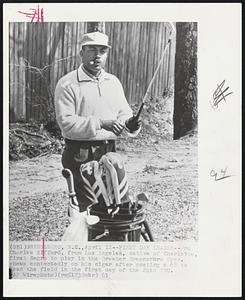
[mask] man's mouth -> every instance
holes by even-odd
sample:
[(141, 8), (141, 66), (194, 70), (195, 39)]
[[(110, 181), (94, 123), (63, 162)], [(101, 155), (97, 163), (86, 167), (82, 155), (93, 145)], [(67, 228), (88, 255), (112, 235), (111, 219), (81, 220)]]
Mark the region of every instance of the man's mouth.
[(101, 61), (100, 61), (94, 60), (96, 61), (90, 61), (90, 65), (97, 66), (99, 66), (101, 63)]

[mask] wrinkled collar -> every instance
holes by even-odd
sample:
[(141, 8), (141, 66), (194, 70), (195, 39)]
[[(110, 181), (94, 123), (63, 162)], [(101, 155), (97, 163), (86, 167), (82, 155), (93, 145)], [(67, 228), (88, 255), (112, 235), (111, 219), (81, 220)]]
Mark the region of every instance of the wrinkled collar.
[(81, 64), (77, 70), (77, 78), (78, 82), (89, 81), (93, 81), (97, 82), (97, 81), (101, 82), (106, 79), (110, 79), (110, 77), (108, 73), (106, 73), (102, 68), (101, 73), (97, 78), (91, 74), (91, 75), (84, 71), (82, 67), (82, 65)]

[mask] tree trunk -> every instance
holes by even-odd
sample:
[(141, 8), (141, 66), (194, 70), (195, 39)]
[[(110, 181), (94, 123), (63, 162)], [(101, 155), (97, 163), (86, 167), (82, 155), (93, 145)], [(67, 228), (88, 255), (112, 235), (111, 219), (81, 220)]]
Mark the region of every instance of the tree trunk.
[(87, 25), (87, 30), (88, 34), (90, 32), (100, 31), (99, 32), (105, 33), (105, 22), (88, 22)]
[(176, 43), (175, 66), (175, 85), (174, 108), (173, 122), (174, 124), (174, 139), (177, 139), (183, 136), (188, 132), (196, 128), (197, 124), (197, 22), (176, 22)]

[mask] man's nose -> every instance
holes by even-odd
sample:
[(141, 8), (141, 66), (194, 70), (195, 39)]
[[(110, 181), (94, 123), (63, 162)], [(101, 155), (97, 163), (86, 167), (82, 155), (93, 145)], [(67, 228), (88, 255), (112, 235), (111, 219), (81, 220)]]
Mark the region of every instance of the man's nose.
[(97, 57), (101, 57), (101, 54), (99, 50), (96, 50), (95, 53), (96, 58)]

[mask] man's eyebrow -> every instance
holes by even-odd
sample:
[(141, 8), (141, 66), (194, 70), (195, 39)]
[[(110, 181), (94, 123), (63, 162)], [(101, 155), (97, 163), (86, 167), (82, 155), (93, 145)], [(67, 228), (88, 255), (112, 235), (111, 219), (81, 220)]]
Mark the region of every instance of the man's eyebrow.
[(93, 45), (88, 45), (86, 46), (90, 49), (95, 49), (99, 48), (101, 50), (106, 50), (107, 48), (108, 47), (97, 45), (99, 46)]

